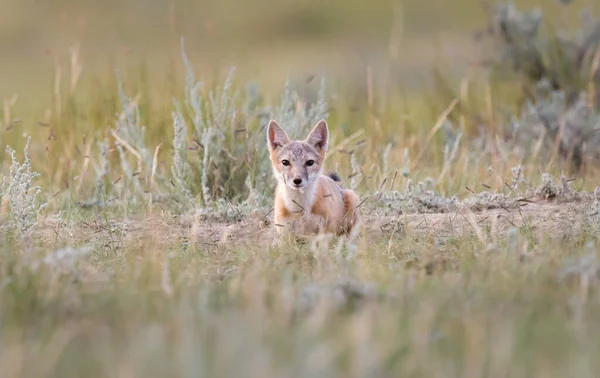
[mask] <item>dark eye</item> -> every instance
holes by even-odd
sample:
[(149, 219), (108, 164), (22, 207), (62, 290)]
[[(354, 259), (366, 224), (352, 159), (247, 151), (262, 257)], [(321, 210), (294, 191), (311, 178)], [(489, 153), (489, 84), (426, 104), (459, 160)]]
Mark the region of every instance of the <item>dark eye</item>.
[(290, 164), (289, 160), (282, 160), (282, 164), (285, 166), (289, 166)]
[(306, 162), (306, 166), (310, 166), (309, 167), (314, 165), (315, 161), (314, 163), (314, 160), (309, 160)]

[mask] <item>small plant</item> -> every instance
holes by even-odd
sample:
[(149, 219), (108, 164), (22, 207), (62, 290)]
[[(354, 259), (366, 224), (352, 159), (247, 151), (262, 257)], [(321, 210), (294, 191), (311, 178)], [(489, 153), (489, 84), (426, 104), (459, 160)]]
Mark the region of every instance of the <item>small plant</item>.
[(526, 12), (518, 10), (512, 3), (500, 3), (495, 10), (490, 30), (493, 37), (493, 52), (488, 56), (492, 75), (496, 77), (516, 77), (521, 89), (520, 98), (525, 100), (522, 116), (512, 117), (510, 133), (518, 147), (524, 146), (522, 155), (527, 155), (536, 141), (545, 141), (548, 147), (541, 150), (556, 154), (570, 161), (575, 169), (580, 169), (588, 160), (600, 164), (600, 139), (595, 131), (600, 125), (600, 97), (597, 92), (600, 85), (600, 19), (582, 19), (579, 30), (575, 33), (568, 33), (551, 24), (548, 32), (542, 32), (542, 13), (539, 9)]
[(47, 205), (46, 203), (38, 205), (37, 197), (41, 192), (41, 187), (32, 185), (34, 181), (40, 174), (31, 171), (31, 162), (29, 158), (29, 150), (30, 136), (24, 149), (24, 161), (21, 165), (15, 155), (16, 151), (9, 147), (6, 150), (11, 157), (12, 163), (10, 167), (9, 175), (3, 177), (0, 192), (0, 197), (2, 200), (2, 208), (1, 215), (4, 229), (18, 232), (21, 236), (25, 236), (37, 225), (41, 210)]
[[(259, 87), (248, 82), (243, 92), (235, 88), (233, 77), (234, 69), (230, 70), (222, 86), (206, 91), (203, 82), (197, 80), (190, 61), (185, 53), (183, 39), (181, 45), (182, 58), (187, 71), (184, 107), (174, 100), (175, 109), (172, 113), (174, 136), (173, 140), (174, 156), (171, 171), (173, 186), (178, 188), (175, 192), (179, 202), (186, 202), (199, 197), (204, 208), (218, 209), (220, 213), (229, 212), (232, 198), (236, 198), (243, 209), (247, 204), (251, 208), (264, 203), (265, 191), (269, 189), (271, 180), (270, 167), (266, 145), (265, 127), (269, 119), (278, 119), (288, 128), (294, 137), (307, 133), (314, 124), (328, 116), (328, 107), (323, 77), (315, 102), (310, 103), (302, 98), (287, 79), (278, 107), (261, 107)], [(192, 129), (191, 138), (188, 134), (188, 123)], [(190, 121), (186, 123), (186, 115)]]
[(408, 180), (404, 191), (386, 190), (376, 192), (377, 204), (386, 208), (392, 213), (400, 214), (409, 213), (444, 213), (449, 211), (458, 201), (455, 197), (447, 198), (438, 193), (434, 189), (436, 182), (431, 178), (427, 178), (425, 181), (420, 181), (415, 185), (411, 179)]
[(174, 131), (173, 144), (174, 152), (173, 163), (171, 170), (176, 188), (178, 188), (180, 196), (185, 203), (188, 203), (193, 200), (193, 196), (192, 192), (189, 188), (189, 182), (191, 175), (191, 167), (188, 161), (186, 141), (187, 137), (188, 129), (178, 104), (176, 103), (177, 110), (172, 113)]
[[(182, 39), (181, 44), (181, 53), (187, 72), (185, 88), (185, 104), (192, 121), (193, 130), (191, 142), (188, 137), (188, 130), (185, 122), (184, 111), (176, 101), (176, 108), (172, 115), (174, 124), (174, 138), (175, 160), (171, 171), (177, 182), (182, 185), (181, 191), (188, 198), (200, 193), (204, 206), (213, 204), (215, 200), (221, 197), (230, 195), (227, 190), (231, 180), (230, 174), (236, 169), (239, 145), (236, 145), (235, 137), (239, 125), (244, 126), (245, 120), (238, 119), (238, 110), (236, 105), (237, 93), (233, 89), (233, 78), (234, 68), (230, 70), (222, 88), (217, 88), (206, 93), (203, 92), (204, 84), (196, 79), (192, 66), (185, 53), (184, 44)], [(196, 159), (189, 158), (185, 150), (186, 146), (194, 151), (199, 151)], [(199, 182), (199, 191), (192, 183)]]
[[(117, 143), (116, 146), (120, 159), (121, 170), (124, 177), (118, 182), (123, 182), (124, 189), (120, 194), (134, 203), (143, 195), (145, 190), (140, 179), (145, 180), (148, 185), (154, 180), (162, 179), (162, 176), (155, 177), (154, 173), (154, 155), (152, 150), (147, 146), (146, 133), (146, 128), (142, 123), (138, 100), (127, 96), (125, 92), (121, 78), (117, 71), (117, 75), (122, 111), (117, 116), (116, 125), (117, 129), (111, 132)], [(132, 166), (128, 158), (132, 154), (136, 160), (135, 166)]]
[[(536, 85), (542, 81), (548, 81), (552, 90), (563, 90), (569, 99), (576, 100), (582, 90), (588, 89), (588, 83), (600, 84), (600, 72), (598, 72), (598, 47), (600, 43), (600, 20), (582, 18), (579, 30), (575, 33), (570, 33), (552, 25), (547, 34), (542, 32), (543, 13), (538, 9), (527, 11), (519, 11), (513, 3), (500, 3), (495, 10), (491, 28), (494, 38), (493, 68), (495, 73), (515, 73), (523, 79), (525, 85)], [(593, 99), (596, 107), (600, 107), (600, 97)], [(535, 95), (530, 90), (527, 95)]]

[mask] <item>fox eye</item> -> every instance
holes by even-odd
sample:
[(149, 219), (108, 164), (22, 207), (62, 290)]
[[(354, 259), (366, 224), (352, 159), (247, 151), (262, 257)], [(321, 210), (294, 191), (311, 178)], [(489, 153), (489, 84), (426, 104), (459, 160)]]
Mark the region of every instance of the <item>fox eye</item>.
[(314, 160), (309, 160), (305, 163), (307, 167), (308, 165), (309, 167), (314, 165), (315, 161), (314, 163)]
[(290, 164), (289, 160), (282, 160), (282, 161), (281, 163), (285, 166), (289, 166)]

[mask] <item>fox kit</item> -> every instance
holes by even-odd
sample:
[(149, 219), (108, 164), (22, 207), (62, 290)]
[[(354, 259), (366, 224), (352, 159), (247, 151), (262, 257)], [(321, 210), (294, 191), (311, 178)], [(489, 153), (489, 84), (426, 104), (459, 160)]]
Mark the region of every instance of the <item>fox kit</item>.
[(276, 190), (274, 212), (274, 222), (278, 232), (289, 231), (296, 233), (312, 234), (324, 232), (338, 235), (347, 234), (358, 227), (360, 216), (358, 209), (359, 197), (354, 191), (342, 188), (338, 185), (336, 176), (329, 177), (322, 174), (328, 146), (328, 139), (329, 133), (327, 123), (323, 120), (319, 121), (305, 140), (292, 141), (275, 120), (271, 120), (268, 127), (267, 138), (273, 172), (278, 182)]

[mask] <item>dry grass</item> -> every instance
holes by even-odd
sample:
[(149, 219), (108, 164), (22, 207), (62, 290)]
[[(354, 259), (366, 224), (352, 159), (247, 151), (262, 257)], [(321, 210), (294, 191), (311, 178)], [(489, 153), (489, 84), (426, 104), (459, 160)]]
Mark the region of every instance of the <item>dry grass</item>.
[[(449, 9), (439, 0), (439, 9), (408, 0), (392, 11), (388, 3), (376, 2), (366, 11), (360, 2), (324, 5), (307, 2), (296, 13), (268, 7), (262, 20), (251, 9), (227, 20), (226, 6), (205, 9), (216, 23), (192, 27), (198, 8), (189, 2), (176, 3), (171, 13), (132, 2), (118, 16), (127, 19), (135, 14), (141, 35), (155, 19), (174, 17), (172, 35), (157, 37), (144, 65), (133, 55), (115, 53), (123, 88), (101, 51), (83, 43), (47, 67), (45, 80), (34, 90), (3, 93), (0, 140), (15, 149), (17, 165), (2, 155), (2, 176), (11, 177), (10, 166), (19, 166), (28, 136), (31, 167), (16, 189), (39, 186), (46, 206), (30, 232), (20, 234), (6, 226), (15, 214), (4, 195), (0, 215), (0, 365), (3, 377), (198, 377), (327, 377), (332, 376), (531, 377), (596, 376), (600, 334), (599, 262), (600, 200), (598, 168), (591, 163), (573, 170), (544, 136), (510, 135), (511, 122), (520, 116), (523, 93), (515, 81), (489, 79), (486, 71), (457, 58), (476, 57), (479, 47), (450, 15), (468, 15), (465, 26), (485, 25), (472, 1), (459, 1)], [(304, 244), (275, 239), (271, 210), (272, 188), (263, 127), (270, 116), (285, 117), (300, 130), (315, 116), (327, 112), (332, 137), (328, 168), (339, 172), (345, 185), (354, 187), (363, 198), (364, 228), (356, 241), (319, 236)], [(187, 66), (178, 48), (181, 31), (235, 25), (240, 29), (218, 34), (202, 48), (219, 50), (211, 60), (199, 58), (203, 51), (186, 38)], [(419, 15), (429, 15), (447, 34), (440, 49), (429, 43), (436, 38), (422, 32)], [(51, 30), (56, 45), (63, 45), (52, 8), (38, 29), (25, 22), (29, 30)], [(0, 69), (24, 90), (29, 65), (7, 67)], [(557, 3), (543, 8), (569, 26), (574, 12)], [(272, 36), (298, 14), (303, 15), (293, 32), (275, 44)], [(90, 24), (92, 39), (101, 41), (100, 31), (114, 32), (109, 17)], [(154, 34), (141, 36), (124, 27), (123, 40), (149, 42)], [(225, 80), (229, 67), (223, 60), (241, 62), (232, 80)], [(92, 14), (99, 9), (82, 1), (81, 14)], [(15, 2), (13, 14), (35, 14)], [(305, 31), (307, 26), (330, 22), (329, 28)], [(243, 29), (264, 25), (243, 40)], [(115, 16), (117, 7), (111, 3), (102, 11)], [(286, 92), (284, 70), (293, 67)], [(319, 74), (325, 71), (325, 97)], [(402, 54), (389, 45), (400, 41)], [(425, 68), (436, 59), (436, 72)], [(366, 38), (352, 45), (356, 33)], [(441, 50), (450, 51), (449, 57), (435, 55)]]

